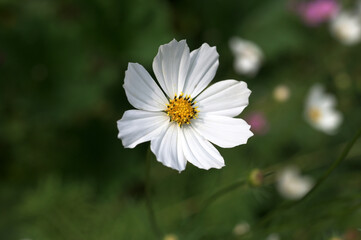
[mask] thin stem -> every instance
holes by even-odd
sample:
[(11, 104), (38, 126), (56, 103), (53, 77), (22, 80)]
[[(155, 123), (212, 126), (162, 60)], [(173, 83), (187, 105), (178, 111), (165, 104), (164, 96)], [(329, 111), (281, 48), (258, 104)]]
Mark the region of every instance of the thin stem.
[(327, 170), (317, 182), (313, 188), (302, 198), (297, 201), (293, 202), (284, 203), (280, 205), (273, 210), (260, 221), (258, 225), (263, 225), (269, 222), (272, 218), (278, 211), (279, 210), (286, 210), (295, 206), (299, 204), (309, 197), (330, 175), (346, 158), (348, 155), (350, 151), (358, 139), (361, 135), (361, 128), (360, 128), (353, 138), (346, 146), (339, 157), (335, 160)]
[(336, 159), (324, 174), (318, 181), (312, 189), (301, 199), (297, 202), (300, 202), (306, 199), (322, 184), (337, 167), (345, 160), (348, 154), (353, 146), (361, 135), (361, 128), (360, 128), (351, 141), (346, 146), (341, 154), (338, 159)]
[(222, 196), (244, 185), (246, 182), (245, 180), (241, 179), (242, 180), (237, 180), (237, 181), (230, 184), (218, 190), (212, 194), (207, 198), (203, 201), (202, 206), (197, 210), (189, 215), (188, 217), (194, 220), (195, 219), (200, 216), (200, 214), (204, 212), (208, 207), (209, 205)]
[(155, 212), (153, 206), (151, 198), (151, 154), (150, 147), (148, 151), (147, 150), (146, 163), (146, 180), (145, 184), (146, 184), (145, 188), (146, 194), (146, 204), (148, 211), (149, 219), (154, 233), (159, 239), (162, 235), (162, 233), (159, 227), (155, 216)]
[(247, 182), (243, 179), (241, 179), (222, 188), (217, 191), (208, 197), (204, 202), (203, 209), (202, 207), (201, 211), (204, 210), (212, 203), (220, 197), (242, 186)]
[[(203, 209), (202, 207), (201, 211), (206, 209), (209, 205), (222, 196), (232, 191), (237, 189), (242, 186), (246, 185), (248, 183), (247, 180), (243, 179), (241, 179), (221, 188), (208, 197), (204, 202)], [(273, 174), (272, 172), (268, 173), (263, 176), (265, 178)]]

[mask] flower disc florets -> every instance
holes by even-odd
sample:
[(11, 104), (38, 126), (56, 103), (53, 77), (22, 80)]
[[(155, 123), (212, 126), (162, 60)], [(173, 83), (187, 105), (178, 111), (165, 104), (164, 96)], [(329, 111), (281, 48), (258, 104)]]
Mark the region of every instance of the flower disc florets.
[(169, 99), (169, 104), (167, 104), (167, 109), (165, 110), (167, 114), (170, 118), (170, 120), (176, 122), (180, 127), (184, 124), (189, 124), (191, 119), (193, 119), (197, 118), (199, 112), (194, 104), (197, 103), (188, 95), (187, 94), (184, 98), (182, 92), (179, 96), (175, 95), (174, 99)]
[(312, 121), (317, 122), (320, 120), (321, 116), (321, 111), (319, 109), (315, 108), (311, 108), (308, 113), (309, 115), (309, 117)]

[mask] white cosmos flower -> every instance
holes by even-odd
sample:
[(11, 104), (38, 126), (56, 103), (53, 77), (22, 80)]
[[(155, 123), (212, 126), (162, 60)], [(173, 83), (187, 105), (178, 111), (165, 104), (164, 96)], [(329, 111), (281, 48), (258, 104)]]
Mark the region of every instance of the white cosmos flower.
[(235, 57), (234, 66), (236, 73), (243, 74), (251, 76), (255, 75), (258, 71), (261, 65), (263, 58), (263, 54), (260, 48), (254, 43), (250, 41), (237, 37), (234, 37), (230, 39), (229, 45), (232, 52)]
[(331, 20), (331, 33), (342, 43), (346, 45), (352, 45), (358, 43), (361, 39), (361, 20), (359, 14), (355, 14), (347, 12), (342, 12), (337, 15)]
[(161, 46), (153, 62), (153, 70), (160, 86), (160, 88), (154, 80), (142, 66), (136, 63), (129, 63), (125, 76), (124, 86), (128, 101), (138, 110), (127, 110), (117, 124), (119, 132), (118, 136), (126, 148), (133, 148), (142, 142), (151, 141), (151, 150), (156, 156), (158, 161), (171, 168), (181, 171), (185, 169), (187, 161), (202, 169), (219, 168), (224, 167), (224, 160), (218, 151), (210, 142), (224, 148), (230, 148), (247, 142), (248, 138), (253, 135), (248, 124), (244, 120), (234, 117), (240, 114), (248, 104), (248, 99), (251, 92), (247, 87), (247, 83), (234, 80), (226, 80), (216, 83), (205, 89), (213, 78), (218, 67), (218, 54), (215, 47), (211, 47), (205, 43), (200, 48), (190, 52), (185, 40), (179, 41), (174, 40), (169, 43)]
[(277, 178), (277, 186), (278, 190), (283, 197), (288, 199), (295, 200), (299, 199), (306, 195), (313, 186), (313, 180), (309, 177), (301, 176), (299, 171), (297, 168), (293, 167), (287, 167), (278, 173)]
[(342, 117), (341, 113), (334, 109), (335, 108), (336, 100), (334, 96), (325, 93), (325, 89), (322, 85), (316, 84), (311, 88), (308, 96), (306, 100), (305, 115), (306, 120), (315, 128), (328, 134), (334, 134), (340, 125), (342, 121)]

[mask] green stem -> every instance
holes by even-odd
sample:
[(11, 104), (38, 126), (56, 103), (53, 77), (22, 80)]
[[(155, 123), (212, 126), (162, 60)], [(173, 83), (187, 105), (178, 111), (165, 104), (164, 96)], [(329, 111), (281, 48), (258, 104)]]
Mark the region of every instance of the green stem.
[(162, 236), (162, 233), (159, 227), (155, 216), (155, 212), (153, 206), (151, 198), (151, 154), (152, 154), (149, 147), (149, 150), (147, 151), (146, 162), (146, 180), (145, 184), (146, 184), (145, 188), (146, 194), (146, 204), (148, 212), (149, 218), (154, 234), (159, 238)]
[[(247, 180), (241, 179), (240, 179), (222, 188), (215, 192), (211, 195), (204, 201), (203, 208), (201, 208), (201, 211), (206, 209), (209, 205), (222, 196), (248, 183)], [(266, 174), (265, 173), (263, 177), (265, 178), (273, 174), (273, 172), (270, 172)]]
[(360, 128), (353, 138), (347, 145), (344, 149), (341, 154), (332, 164), (324, 174), (318, 181), (312, 189), (302, 198), (297, 202), (300, 202), (306, 199), (322, 184), (337, 167), (345, 160), (351, 149), (361, 135), (361, 128)]
[(208, 197), (204, 202), (203, 209), (202, 207), (201, 211), (204, 210), (212, 203), (220, 197), (242, 186), (247, 182), (245, 180), (241, 179), (222, 188), (217, 191)]
[(278, 206), (262, 219), (258, 225), (264, 225), (269, 222), (272, 218), (278, 211), (279, 210), (286, 210), (295, 206), (299, 204), (309, 197), (330, 175), (346, 158), (348, 155), (350, 151), (358, 139), (361, 135), (361, 127), (357, 132), (353, 138), (346, 146), (339, 157), (335, 160), (327, 170), (317, 182), (313, 188), (302, 198), (295, 202), (284, 203)]
[(200, 208), (196, 211), (192, 213), (188, 216), (191, 219), (193, 219), (193, 221), (198, 217), (207, 209), (209, 205), (222, 196), (244, 185), (247, 182), (244, 180), (237, 180), (237, 181), (230, 184), (218, 190), (211, 195), (203, 201), (203, 203)]

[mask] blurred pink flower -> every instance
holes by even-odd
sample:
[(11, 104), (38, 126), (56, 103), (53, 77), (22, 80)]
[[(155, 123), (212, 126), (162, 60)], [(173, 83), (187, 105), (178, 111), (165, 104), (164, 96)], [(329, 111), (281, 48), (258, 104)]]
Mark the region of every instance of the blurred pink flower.
[(246, 122), (251, 125), (251, 131), (256, 134), (262, 135), (267, 133), (269, 129), (268, 121), (262, 112), (255, 112), (248, 114), (245, 118)]
[(300, 15), (306, 24), (310, 26), (317, 26), (322, 23), (327, 21), (336, 14), (337, 14), (340, 8), (338, 3), (337, 0), (315, 0), (311, 1), (299, 3), (296, 7), (296, 10)]

